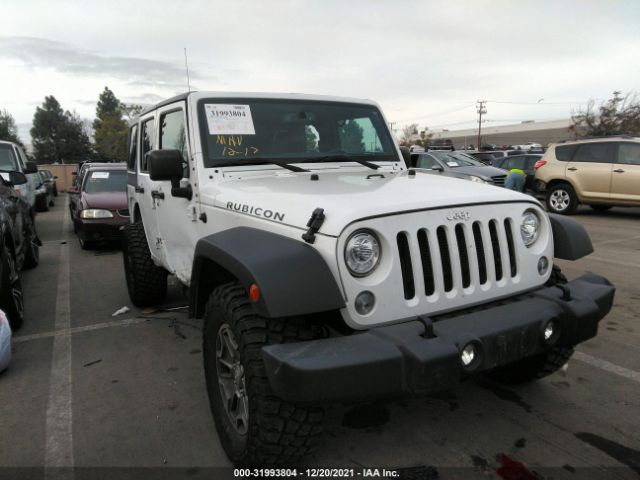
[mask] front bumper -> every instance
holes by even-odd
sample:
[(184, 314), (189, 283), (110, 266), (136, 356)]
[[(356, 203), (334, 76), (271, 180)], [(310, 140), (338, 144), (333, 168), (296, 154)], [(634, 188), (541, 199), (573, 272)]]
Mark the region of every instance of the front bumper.
[[(276, 394), (286, 400), (306, 402), (348, 401), (441, 391), (452, 387), (471, 374), (495, 368), (545, 351), (552, 346), (572, 346), (596, 336), (599, 321), (611, 310), (615, 289), (604, 277), (588, 273), (562, 287), (548, 287), (492, 304), (431, 319), (424, 317), (347, 336), (294, 343), (263, 346), (262, 352), (269, 381)], [(468, 368), (463, 367), (460, 359), (461, 351), (470, 342), (474, 342), (480, 357)], [(550, 343), (545, 341), (543, 332), (551, 319), (559, 330)]]
[(116, 217), (105, 219), (78, 219), (78, 233), (85, 241), (116, 241), (120, 239), (122, 234), (121, 231), (124, 226), (129, 222), (128, 218), (120, 217), (114, 216)]

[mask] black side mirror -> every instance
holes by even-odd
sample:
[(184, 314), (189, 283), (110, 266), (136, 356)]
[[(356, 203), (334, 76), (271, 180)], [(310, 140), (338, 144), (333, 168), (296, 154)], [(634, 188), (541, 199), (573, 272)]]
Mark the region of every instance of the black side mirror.
[(192, 198), (192, 189), (190, 185), (186, 187), (180, 187), (180, 181), (184, 176), (184, 162), (180, 150), (168, 149), (166, 150), (153, 150), (147, 153), (147, 161), (150, 179), (154, 181), (170, 181), (172, 186), (171, 191), (172, 196), (190, 199)]
[(400, 149), (403, 158), (408, 169), (411, 167), (411, 153), (408, 147), (401, 146)]
[(11, 171), (7, 172), (0, 172), (0, 175), (4, 181), (9, 183), (13, 186), (22, 185), (26, 184), (28, 182), (27, 178), (23, 173), (16, 171)]
[(25, 167), (24, 172), (26, 174), (31, 174), (36, 173), (38, 172), (37, 165), (33, 162), (29, 162), (29, 161), (25, 163)]

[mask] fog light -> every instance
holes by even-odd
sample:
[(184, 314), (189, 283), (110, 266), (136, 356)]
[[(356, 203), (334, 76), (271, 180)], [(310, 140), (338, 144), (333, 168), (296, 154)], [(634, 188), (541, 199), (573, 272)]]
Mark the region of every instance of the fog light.
[(362, 315), (366, 315), (371, 312), (375, 304), (375, 297), (372, 292), (367, 291), (363, 291), (356, 296), (355, 303), (355, 308), (358, 314)]
[(463, 366), (468, 367), (474, 360), (476, 355), (474, 343), (468, 343), (463, 349), (461, 353), (461, 359)]
[(544, 339), (545, 341), (549, 341), (554, 335), (555, 331), (555, 325), (553, 321), (549, 321), (546, 325), (543, 333)]
[(549, 260), (544, 256), (539, 259), (537, 266), (538, 270), (538, 271), (540, 275), (544, 275), (546, 273), (549, 266)]

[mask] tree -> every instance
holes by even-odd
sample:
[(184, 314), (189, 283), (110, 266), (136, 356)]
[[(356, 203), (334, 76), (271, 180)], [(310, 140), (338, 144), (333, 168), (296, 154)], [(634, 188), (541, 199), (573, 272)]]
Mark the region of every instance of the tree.
[(126, 161), (127, 157), (127, 144), (128, 126), (122, 116), (125, 109), (123, 105), (109, 88), (105, 87), (103, 91), (99, 96), (96, 111), (96, 118), (93, 123), (94, 135), (94, 148), (97, 155), (102, 161)]
[(614, 91), (612, 98), (602, 103), (596, 110), (593, 99), (588, 104), (586, 110), (580, 110), (572, 116), (572, 124), (569, 128), (576, 138), (587, 136), (602, 136), (626, 134), (640, 135), (640, 104), (635, 95), (628, 94), (623, 97), (620, 91)]
[(423, 128), (425, 129), (419, 132), (419, 139), (415, 141), (415, 145), (416, 144), (425, 148), (425, 149), (428, 148), (431, 142), (432, 136), (433, 138), (433, 133), (429, 131), (428, 127)]
[(47, 163), (60, 162), (67, 163), (85, 160), (91, 153), (91, 147), (89, 139), (84, 130), (82, 120), (75, 114), (68, 111), (64, 111), (54, 96), (46, 96), (42, 107), (37, 107), (30, 132), (34, 151), (34, 158), (37, 163)]
[(126, 116), (128, 121), (131, 122), (138, 116), (141, 114), (144, 109), (143, 105), (135, 104), (129, 104), (121, 103), (124, 115)]
[(23, 146), (23, 145), (17, 134), (17, 127), (14, 119), (12, 115), (6, 110), (2, 110), (0, 113), (0, 140), (3, 140), (13, 142)]
[(405, 146), (409, 146), (413, 144), (415, 135), (418, 135), (418, 123), (412, 123), (414, 124), (406, 125), (402, 130), (402, 135), (400, 139), (400, 143)]

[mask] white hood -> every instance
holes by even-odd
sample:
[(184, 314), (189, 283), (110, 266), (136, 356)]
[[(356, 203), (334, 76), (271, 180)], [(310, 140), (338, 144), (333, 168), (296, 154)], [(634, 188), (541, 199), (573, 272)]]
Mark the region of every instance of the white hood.
[[(275, 172), (249, 176), (211, 185), (201, 189), (201, 199), (202, 203), (256, 216), (264, 217), (304, 229), (314, 209), (324, 208), (325, 219), (320, 232), (326, 235), (338, 236), (345, 226), (354, 221), (367, 217), (427, 208), (447, 208), (477, 203), (521, 201), (536, 201), (530, 197), (504, 188), (453, 178), (437, 176), (418, 172), (415, 176), (409, 176), (406, 171), (401, 173), (368, 170), (344, 172), (337, 171), (315, 172), (319, 178), (315, 182), (310, 179), (311, 173)], [(373, 176), (381, 173), (385, 177)]]

